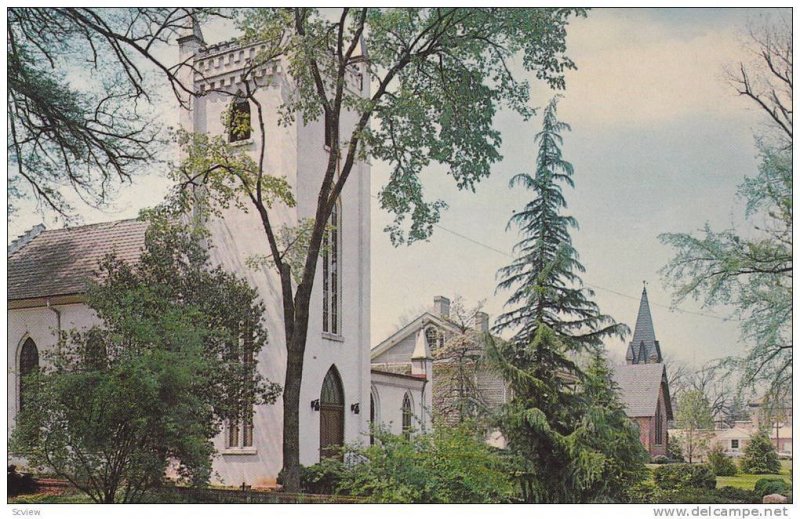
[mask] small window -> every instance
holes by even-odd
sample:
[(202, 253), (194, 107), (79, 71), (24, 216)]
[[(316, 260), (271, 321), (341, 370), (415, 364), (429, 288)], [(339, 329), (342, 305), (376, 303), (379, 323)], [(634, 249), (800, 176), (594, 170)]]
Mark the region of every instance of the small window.
[(739, 440), (737, 439), (732, 439), (731, 442), (731, 449), (739, 449)]
[(406, 393), (403, 400), (402, 405), (402, 431), (403, 435), (406, 439), (410, 439), (411, 434), (412, 422), (412, 415), (413, 417), (412, 406), (410, 396), (408, 393)]
[(444, 337), (441, 331), (435, 326), (431, 325), (425, 329), (425, 334), (427, 342), (429, 347), (432, 352), (442, 346), (444, 342)]
[(230, 118), (228, 122), (229, 138), (229, 142), (235, 142), (248, 140), (251, 136), (251, 118), (250, 105), (247, 99), (237, 98), (234, 102), (230, 109)]

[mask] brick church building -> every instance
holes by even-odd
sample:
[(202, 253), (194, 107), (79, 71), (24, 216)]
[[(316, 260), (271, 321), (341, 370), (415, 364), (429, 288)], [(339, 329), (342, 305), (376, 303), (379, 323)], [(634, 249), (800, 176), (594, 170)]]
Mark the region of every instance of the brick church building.
[(671, 401), (666, 370), (659, 342), (655, 335), (646, 289), (642, 293), (639, 310), (632, 340), (629, 344), (626, 356), (626, 365), (615, 367), (614, 378), (620, 389), (621, 397), (626, 407), (626, 412), (639, 426), (641, 442), (652, 457), (666, 455), (669, 440), (667, 424), (673, 417)]

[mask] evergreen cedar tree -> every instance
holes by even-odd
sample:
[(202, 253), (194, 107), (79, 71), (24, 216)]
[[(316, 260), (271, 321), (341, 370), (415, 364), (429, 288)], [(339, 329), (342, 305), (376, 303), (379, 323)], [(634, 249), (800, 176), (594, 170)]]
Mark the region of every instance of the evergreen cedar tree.
[[(242, 45), (257, 42), (265, 45), (242, 75), (245, 92), (237, 94), (253, 105), (252, 121), (261, 131), (256, 143), (258, 159), (254, 161), (220, 139), (205, 140), (202, 136), (181, 135), (181, 143), (189, 157), (175, 175), (188, 192), (199, 183), (204, 183), (210, 208), (236, 203), (256, 210), (264, 226), (264, 255), (280, 277), (287, 361), (283, 395), (283, 472), (286, 489), (299, 491), (299, 408), (310, 304), (316, 268), (332, 210), (357, 161), (371, 159), (387, 162), (391, 168), (390, 179), (378, 194), (380, 206), (394, 215), (394, 222), (386, 228), (394, 244), (409, 243), (429, 237), (445, 202), (425, 200), (420, 174), (430, 163), (442, 163), (461, 189), (473, 190), (501, 157), (498, 151), (502, 137), (492, 125), (497, 109), (508, 108), (526, 117), (530, 116), (528, 82), (515, 79), (509, 69), (510, 59), (521, 55), (523, 67), (554, 88), (564, 88), (564, 71), (575, 67), (565, 55), (566, 26), (570, 17), (586, 15), (582, 9), (431, 8), (427, 9), (343, 9), (333, 19), (309, 8), (243, 10), (238, 18)], [(255, 68), (276, 59), (285, 59), (297, 92), (280, 106), (281, 122), (323, 120), (327, 136), (328, 160), (317, 176), (321, 179), (314, 217), (293, 232), (302, 239), (281, 240), (281, 230), (273, 227), (274, 211), (281, 206), (294, 206), (295, 198), (284, 181), (264, 169), (264, 113), (253, 86), (247, 80)], [(365, 99), (348, 87), (349, 70), (354, 63), (364, 63), (372, 93)], [(353, 115), (351, 128), (339, 125), (344, 112)]]
[[(510, 224), (518, 227), (522, 238), (515, 248), (515, 261), (499, 271), (499, 288), (513, 291), (506, 305), (512, 308), (498, 318), (495, 331), (514, 330), (514, 338), (508, 342), (489, 338), (489, 353), (500, 372), (510, 385), (514, 398), (500, 409), (499, 422), (509, 447), (521, 463), (523, 499), (530, 502), (587, 502), (624, 501), (631, 486), (646, 476), (644, 464), (647, 455), (639, 440), (636, 427), (626, 416), (608, 367), (601, 353), (603, 338), (611, 336), (623, 337), (628, 328), (600, 313), (589, 290), (581, 288), (579, 275), (583, 270), (571, 241), (569, 230), (577, 225), (574, 218), (561, 214), (566, 205), (561, 185), (573, 186), (573, 168), (561, 155), (562, 133), (570, 127), (557, 119), (555, 97), (544, 110), (542, 130), (535, 136), (539, 149), (534, 174), (522, 173), (512, 178), (511, 186), (521, 185), (533, 192), (532, 201), (512, 217)], [(581, 370), (575, 361), (588, 355), (592, 358), (587, 371)]]
[(163, 213), (153, 211), (146, 236), (146, 249), (135, 267), (109, 255), (101, 264), (99, 281), (89, 289), (87, 304), (104, 324), (85, 331), (64, 332), (45, 366), (49, 366), (26, 377), (25, 407), (20, 411), (11, 439), (12, 450), (24, 453), (31, 466), (41, 466), (70, 482), (96, 502), (139, 502), (147, 491), (161, 484), (168, 466), (173, 460), (180, 480), (194, 485), (208, 483), (214, 452), (212, 440), (219, 432), (223, 421), (250, 422), (254, 405), (275, 402), (281, 387), (262, 378), (257, 365), (258, 352), (267, 342), (266, 330), (260, 325), (263, 307), (246, 281), (209, 264), (207, 251), (200, 245), (200, 229), (171, 224)]

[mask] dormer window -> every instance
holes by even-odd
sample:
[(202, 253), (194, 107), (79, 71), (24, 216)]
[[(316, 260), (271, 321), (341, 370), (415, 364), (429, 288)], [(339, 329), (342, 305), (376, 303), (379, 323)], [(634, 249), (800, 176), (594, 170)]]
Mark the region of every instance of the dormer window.
[(228, 122), (229, 140), (230, 143), (249, 140), (251, 136), (251, 115), (250, 105), (247, 99), (236, 97), (230, 109), (230, 117)]

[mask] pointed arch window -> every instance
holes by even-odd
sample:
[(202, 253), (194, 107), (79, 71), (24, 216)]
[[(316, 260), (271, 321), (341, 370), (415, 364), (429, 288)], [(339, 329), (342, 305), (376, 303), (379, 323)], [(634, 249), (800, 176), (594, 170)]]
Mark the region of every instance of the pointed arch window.
[(19, 356), (19, 390), (18, 394), (19, 404), (18, 410), (22, 410), (25, 404), (25, 394), (27, 390), (28, 383), (26, 380), (27, 376), (39, 370), (39, 356), (38, 349), (35, 343), (31, 338), (27, 338), (23, 344)]
[(329, 229), (324, 238), (323, 243), (323, 320), (322, 326), (323, 332), (339, 336), (341, 332), (341, 252), (341, 204), (338, 199), (333, 207), (329, 221)]
[(406, 439), (410, 439), (411, 433), (412, 423), (412, 419), (413, 413), (411, 400), (410, 396), (407, 392), (404, 396), (402, 404), (402, 431), (403, 435)]
[(251, 136), (251, 111), (249, 102), (247, 99), (237, 96), (234, 100), (230, 108), (230, 116), (228, 132), (229, 142), (247, 141)]
[(657, 406), (655, 418), (655, 445), (663, 445), (663, 417), (662, 415), (660, 401), (659, 401)]

